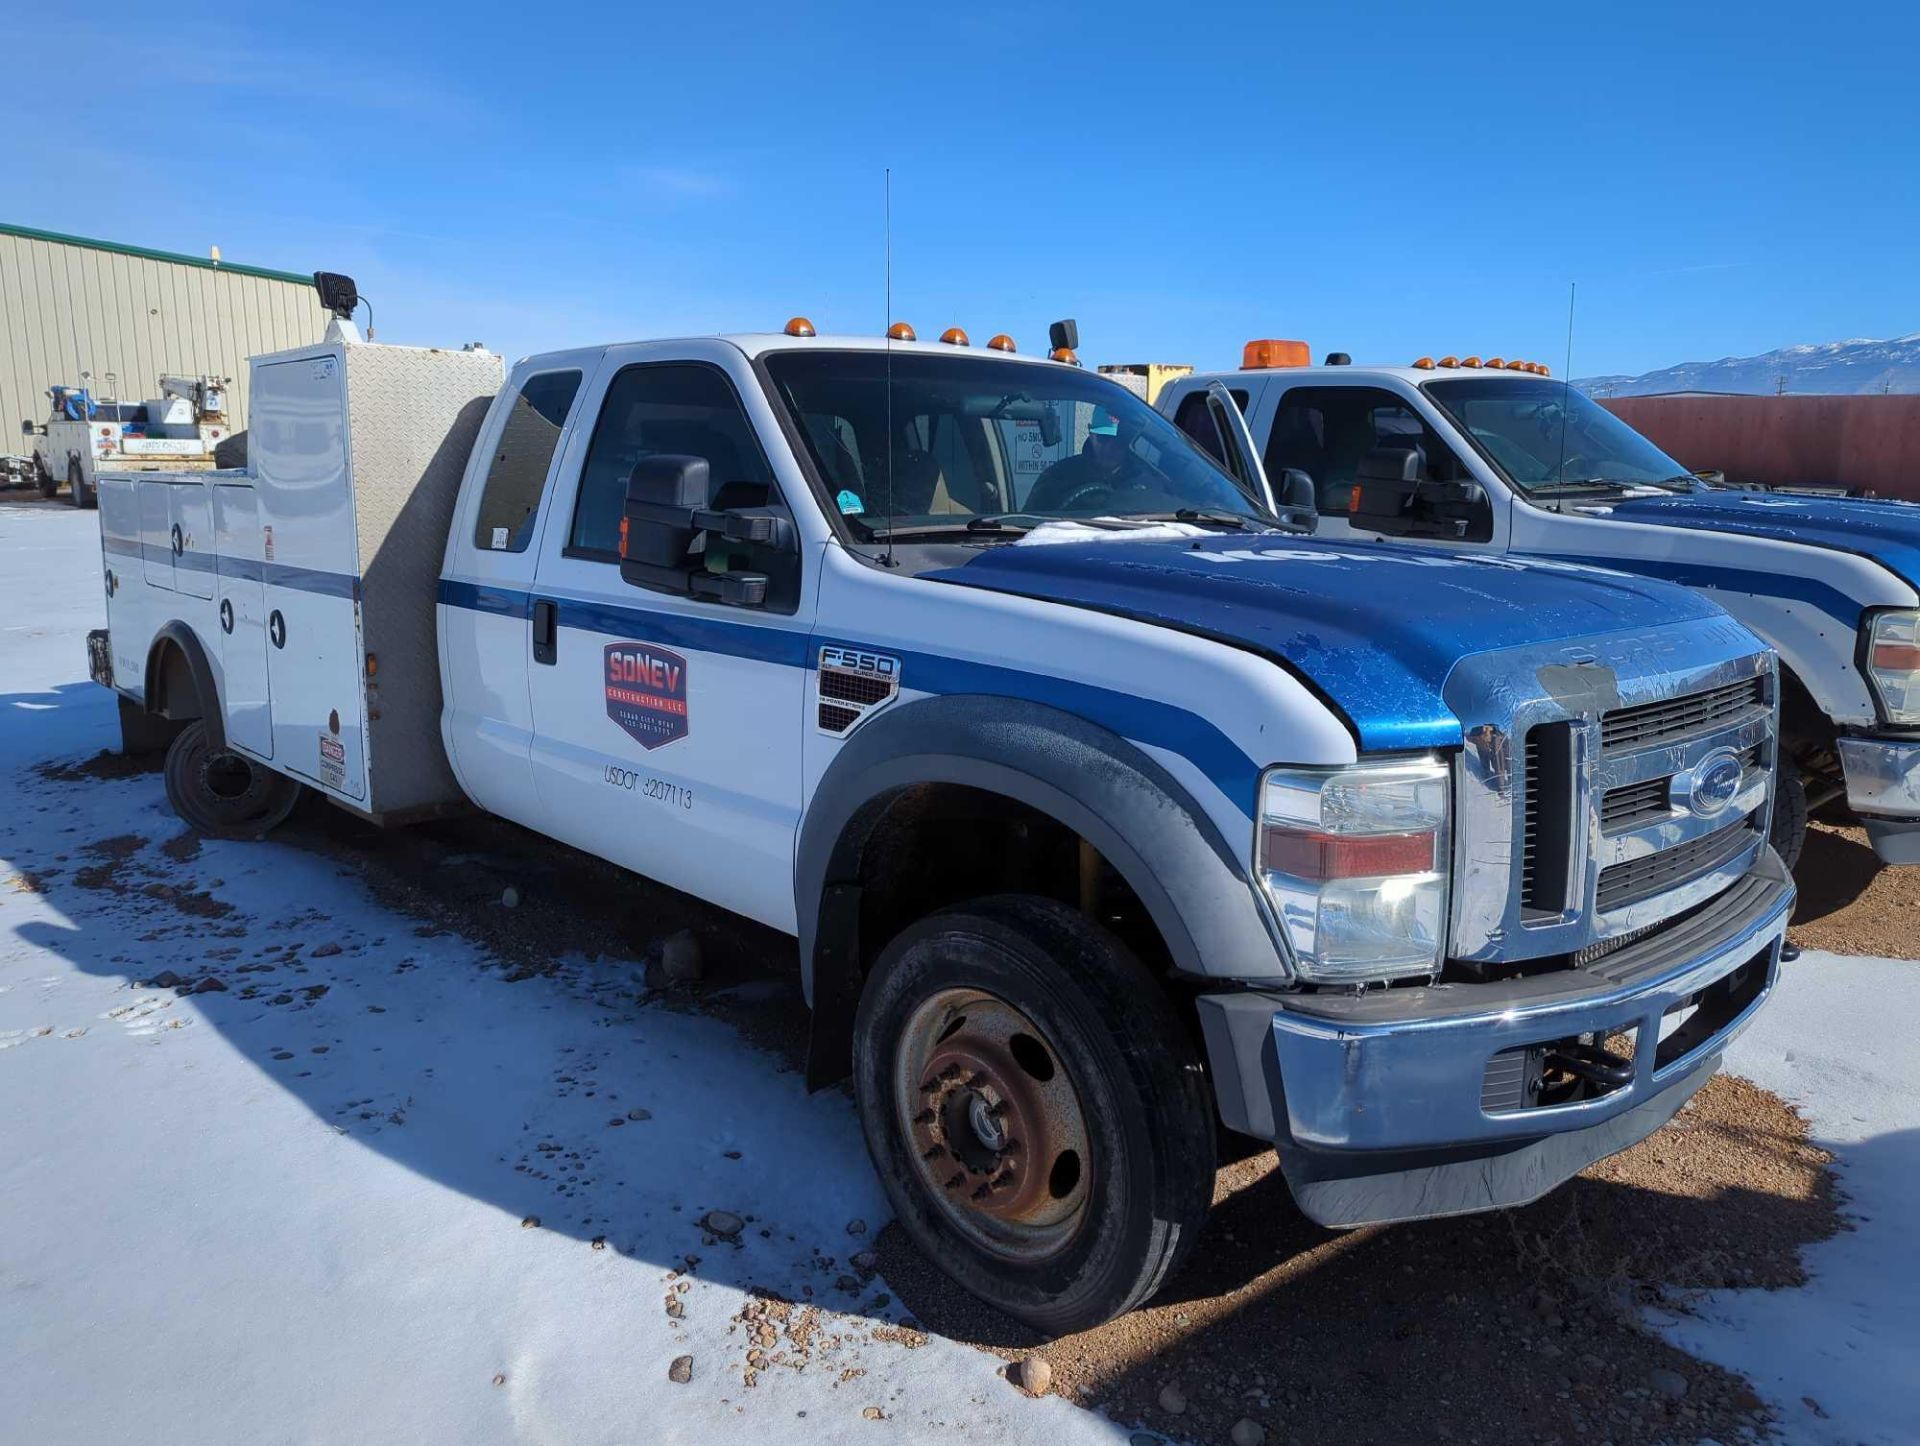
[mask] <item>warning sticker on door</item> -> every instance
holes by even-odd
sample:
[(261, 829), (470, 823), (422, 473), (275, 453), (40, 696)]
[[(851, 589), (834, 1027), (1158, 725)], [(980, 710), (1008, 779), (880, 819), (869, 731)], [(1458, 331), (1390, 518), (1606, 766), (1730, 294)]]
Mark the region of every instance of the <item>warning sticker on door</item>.
[(608, 716), (639, 743), (650, 750), (689, 736), (689, 725), (686, 660), (675, 652), (646, 643), (624, 642), (605, 646), (605, 695)]
[(319, 779), (323, 786), (344, 791), (345, 777), (345, 746), (328, 732), (321, 732), (319, 736)]

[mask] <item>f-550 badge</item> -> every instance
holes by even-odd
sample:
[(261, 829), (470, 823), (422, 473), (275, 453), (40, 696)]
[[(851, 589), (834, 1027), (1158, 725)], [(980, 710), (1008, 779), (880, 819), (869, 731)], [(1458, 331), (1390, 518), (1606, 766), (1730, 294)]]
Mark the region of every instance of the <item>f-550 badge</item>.
[(892, 656), (836, 645), (823, 646), (819, 655), (817, 720), (820, 730), (841, 737), (866, 716), (894, 699), (899, 692), (901, 667), (899, 660)]
[(605, 646), (605, 696), (608, 716), (646, 749), (653, 749), (689, 736), (689, 722), (686, 660), (676, 653), (647, 643), (625, 642)]

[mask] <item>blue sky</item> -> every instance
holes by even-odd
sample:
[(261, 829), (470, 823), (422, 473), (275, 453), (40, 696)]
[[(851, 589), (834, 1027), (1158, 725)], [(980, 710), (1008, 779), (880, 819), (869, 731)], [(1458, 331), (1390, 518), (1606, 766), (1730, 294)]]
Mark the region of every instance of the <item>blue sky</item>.
[(928, 335), (952, 324), (1041, 346), (1049, 319), (1075, 315), (1089, 361), (1234, 362), (1245, 337), (1277, 334), (1383, 361), (1458, 349), (1563, 362), (1568, 281), (1579, 281), (1575, 374), (1633, 370), (1790, 344), (1920, 330), (1919, 6), (1459, 6), (1419, 5), (695, 5), (229, 6), (204, 16), (106, 2), (37, 28), (40, 77), (0, 91), (1, 219), (299, 271), (341, 269), (359, 278), (383, 338), (434, 344), (479, 339), (510, 354), (603, 340), (775, 327), (797, 310), (826, 330), (882, 329), (882, 169), (894, 175), (894, 311)]

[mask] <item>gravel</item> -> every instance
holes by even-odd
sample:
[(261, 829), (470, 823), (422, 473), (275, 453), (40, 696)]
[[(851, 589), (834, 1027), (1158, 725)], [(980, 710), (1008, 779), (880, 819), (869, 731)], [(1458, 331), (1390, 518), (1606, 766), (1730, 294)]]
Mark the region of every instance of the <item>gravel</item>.
[[(1125, 1423), (1208, 1446), (1255, 1439), (1249, 1426), (1288, 1446), (1392, 1440), (1613, 1442), (1619, 1446), (1707, 1437), (1738, 1441), (1763, 1420), (1761, 1403), (1740, 1377), (1689, 1357), (1638, 1326), (1638, 1306), (1657, 1300), (1683, 1307), (1689, 1292), (1732, 1286), (1788, 1287), (1803, 1282), (1799, 1249), (1839, 1228), (1829, 1154), (1808, 1143), (1804, 1123), (1779, 1099), (1740, 1079), (1716, 1077), (1667, 1129), (1522, 1210), (1334, 1234), (1310, 1224), (1293, 1208), (1270, 1151), (1225, 1166), (1217, 1178), (1214, 1216), (1187, 1267), (1146, 1307), (1108, 1325), (1047, 1344), (1053, 1393)], [(877, 1240), (885, 1280), (925, 1327), (1013, 1358), (1040, 1344), (1031, 1332), (963, 1295), (919, 1257), (899, 1227), (887, 1226)], [(1680, 1398), (1653, 1383), (1681, 1380)]]
[(1794, 874), (1801, 893), (1789, 936), (1800, 947), (1838, 953), (1900, 959), (1920, 959), (1920, 869), (1883, 867), (1873, 853), (1863, 829), (1843, 823), (1822, 820), (1811, 822), (1802, 859)]

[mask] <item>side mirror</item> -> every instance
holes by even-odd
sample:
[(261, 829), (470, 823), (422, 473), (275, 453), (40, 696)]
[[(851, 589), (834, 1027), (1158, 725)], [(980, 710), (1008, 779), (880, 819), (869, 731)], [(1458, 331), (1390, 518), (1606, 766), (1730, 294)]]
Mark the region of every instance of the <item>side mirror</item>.
[(1435, 482), (1427, 479), (1425, 448), (1415, 445), (1377, 448), (1363, 455), (1357, 469), (1349, 520), (1353, 527), (1392, 536), (1424, 537), (1463, 541), (1489, 541), (1492, 537), (1492, 508), (1483, 487), (1473, 482)]
[(23, 420), (21, 424), (21, 435), (28, 437), (36, 436), (36, 425), (31, 419)]
[(1276, 501), (1280, 507), (1293, 514), (1295, 519), (1303, 522), (1310, 528), (1317, 528), (1318, 517), (1316, 487), (1311, 475), (1298, 468), (1283, 468), (1275, 482)]
[(735, 606), (759, 606), (765, 603), (768, 579), (764, 573), (742, 570), (708, 571), (705, 557), (694, 555), (695, 542), (719, 540), (791, 551), (798, 545), (790, 520), (769, 510), (710, 508), (710, 468), (705, 458), (676, 454), (657, 454), (640, 459), (629, 476), (620, 530), (621, 576), (627, 584), (710, 599)]

